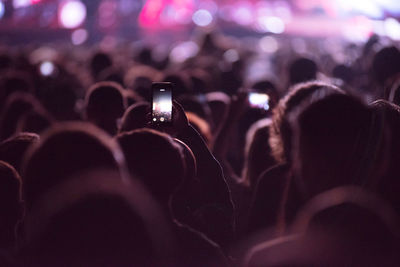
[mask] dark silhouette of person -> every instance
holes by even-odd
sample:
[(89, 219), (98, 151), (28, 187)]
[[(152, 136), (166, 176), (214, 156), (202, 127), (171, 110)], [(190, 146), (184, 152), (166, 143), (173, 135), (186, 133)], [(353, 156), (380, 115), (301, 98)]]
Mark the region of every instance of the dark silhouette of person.
[[(275, 225), (280, 225), (285, 221), (289, 221), (293, 219), (296, 212), (300, 205), (301, 196), (294, 185), (291, 169), (292, 165), (292, 146), (293, 130), (289, 119), (292, 113), (296, 113), (296, 109), (311, 102), (313, 102), (332, 94), (344, 94), (341, 90), (336, 87), (320, 82), (308, 82), (299, 84), (291, 88), (287, 95), (280, 100), (273, 112), (272, 123), (269, 129), (269, 144), (271, 148), (271, 154), (277, 163), (277, 165), (265, 170), (258, 179), (253, 196), (247, 229), (248, 232), (253, 232), (257, 230)], [(286, 210), (284, 218), (282, 218), (281, 213), (284, 206)], [(294, 200), (288, 201), (288, 197)], [(291, 206), (285, 205), (290, 202)], [(278, 231), (281, 231), (280, 226)]]
[(85, 111), (87, 120), (91, 122), (101, 128), (107, 132), (111, 135), (115, 135), (117, 132), (117, 120), (122, 117), (126, 107), (126, 101), (123, 94), (123, 88), (116, 83), (112, 82), (99, 82), (92, 86), (88, 91), (85, 98), (86, 105), (86, 109)]
[(144, 128), (148, 126), (148, 120), (147, 115), (151, 113), (151, 108), (150, 103), (142, 101), (144, 102), (139, 102), (128, 107), (123, 115), (121, 120), (121, 124), (119, 128), (119, 133), (132, 131), (137, 129)]
[(296, 59), (292, 62), (290, 63), (289, 68), (289, 79), (290, 85), (293, 85), (298, 83), (305, 82), (313, 80), (315, 80), (317, 77), (318, 68), (316, 63), (312, 60), (308, 58), (301, 57)]
[(92, 76), (94, 80), (97, 80), (100, 73), (104, 70), (113, 65), (113, 62), (111, 56), (106, 53), (101, 51), (98, 51), (94, 53), (89, 62), (89, 65)]
[(395, 266), (399, 264), (399, 259), (397, 251), (399, 246), (399, 238), (398, 217), (389, 205), (374, 195), (357, 187), (351, 186), (345, 186), (330, 190), (318, 195), (307, 203), (301, 211), (293, 224), (291, 233), (285, 236), (259, 243), (250, 249), (244, 259), (243, 266), (373, 266), (377, 265), (384, 266)]
[(30, 147), (26, 154), (23, 166), (22, 176), (24, 184), (24, 199), (27, 209), (44, 193), (63, 180), (77, 172), (98, 168), (98, 167), (120, 169), (120, 165), (123, 164), (123, 155), (117, 143), (104, 132), (91, 124), (79, 122), (70, 122), (55, 125), (42, 134), (40, 141), (34, 145)]
[(38, 100), (32, 95), (28, 93), (17, 92), (10, 95), (6, 101), (5, 105), (3, 106), (3, 110), (0, 117), (0, 131), (1, 139), (5, 139), (11, 136), (16, 133), (18, 121), (26, 114), (34, 110), (45, 112), (44, 108), (42, 106)]

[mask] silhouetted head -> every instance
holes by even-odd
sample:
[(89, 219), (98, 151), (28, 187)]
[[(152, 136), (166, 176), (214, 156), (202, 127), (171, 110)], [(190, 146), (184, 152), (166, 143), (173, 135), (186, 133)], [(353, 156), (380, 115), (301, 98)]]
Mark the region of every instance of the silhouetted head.
[(123, 80), (123, 76), (124, 78), (123, 72), (121, 69), (114, 67), (111, 66), (101, 71), (98, 75), (97, 81), (109, 81), (117, 83), (122, 86), (124, 85)]
[(334, 242), (335, 248), (338, 252), (338, 259), (343, 256), (347, 262), (351, 259), (359, 261), (370, 258), (371, 261), (390, 262), (398, 259), (397, 253), (393, 253), (398, 249), (398, 242), (400, 235), (398, 224), (399, 218), (392, 207), (375, 195), (363, 190), (358, 187), (347, 186), (336, 188), (323, 193), (310, 200), (299, 213), (297, 218), (293, 226), (293, 230), (297, 232), (303, 232), (318, 231), (328, 233), (335, 237), (330, 240)]
[(16, 238), (16, 227), (17, 223), (22, 217), (23, 210), (22, 209), (21, 190), (21, 186), (22, 186), (20, 177), (17, 171), (9, 164), (3, 161), (0, 161), (0, 214), (1, 218), (0, 223), (0, 248), (5, 249), (12, 249), (15, 244)]
[(167, 82), (171, 82), (173, 85), (173, 93), (174, 97), (178, 97), (182, 95), (187, 94), (192, 92), (192, 85), (190, 80), (188, 76), (184, 73), (181, 73), (174, 72), (170, 73), (167, 73), (163, 79), (163, 81)]
[(117, 120), (122, 117), (126, 107), (126, 103), (125, 99), (123, 95), (123, 88), (116, 83), (112, 82), (99, 82), (92, 86), (88, 91), (85, 98), (86, 104), (86, 114), (87, 120), (93, 123), (107, 132), (112, 135), (116, 134), (117, 128)]
[(141, 96), (147, 101), (151, 101), (152, 96), (151, 95), (151, 88), (152, 82), (160, 81), (162, 78), (162, 74), (157, 70), (149, 66), (141, 65), (137, 65), (139, 66), (134, 66), (129, 69), (126, 73), (124, 79), (124, 83), (126, 87), (132, 90), (137, 93)]
[(289, 80), (291, 85), (312, 80), (315, 80), (317, 77), (318, 68), (316, 64), (313, 60), (306, 58), (298, 58), (291, 63), (289, 67)]
[(148, 116), (151, 112), (151, 107), (149, 103), (147, 102), (140, 102), (130, 106), (125, 112), (122, 118), (120, 127), (119, 132), (126, 132), (138, 129), (147, 127), (148, 123)]
[(356, 187), (339, 187), (321, 194), (312, 199), (300, 212), (293, 226), (293, 231), (285, 236), (260, 243), (251, 248), (245, 258), (245, 266), (371, 266), (381, 265), (386, 266), (397, 266), (400, 260), (398, 256), (399, 241), (398, 217), (390, 207), (375, 196)]
[(137, 179), (124, 181), (118, 171), (113, 171), (103, 167), (99, 169), (75, 174), (53, 188), (43, 195), (27, 213), (25, 222), (26, 244), (22, 251), (22, 258), (25, 266), (76, 266), (80, 265), (91, 266), (151, 266), (163, 264), (174, 265), (173, 261), (177, 255), (174, 238), (169, 225), (155, 201)]
[(31, 111), (25, 114), (20, 118), (16, 127), (16, 131), (17, 133), (22, 132), (28, 132), (40, 134), (42, 132), (46, 129), (50, 127), (55, 122), (51, 115), (44, 111), (34, 110)]
[(117, 135), (117, 139), (125, 155), (128, 168), (134, 176), (139, 177), (153, 195), (159, 200), (166, 203), (182, 181), (184, 177), (185, 169), (181, 148), (176, 144), (170, 136), (151, 129), (141, 129)]
[(269, 141), (272, 153), (273, 156), (278, 163), (289, 162), (291, 161), (291, 151), (292, 147), (291, 143), (292, 135), (292, 130), (288, 119), (291, 113), (295, 112), (298, 107), (305, 103), (309, 103), (317, 100), (331, 94), (339, 94), (344, 92), (336, 87), (320, 82), (309, 82), (305, 83), (299, 84), (291, 88), (285, 97), (281, 98), (277, 106), (273, 111), (272, 124), (270, 128), (270, 136)]
[(33, 93), (34, 91), (34, 87), (33, 83), (30, 78), (26, 73), (22, 72), (12, 71), (8, 71), (10, 72), (3, 73), (0, 79), (0, 104), (3, 105), (9, 95), (15, 92), (20, 92)]
[(38, 142), (39, 142), (39, 136), (34, 133), (23, 132), (7, 139), (0, 143), (0, 160), (4, 161), (8, 163), (14, 167), (20, 174), (22, 166), (22, 161), (25, 154), (29, 147)]
[(379, 51), (375, 56), (373, 60), (372, 67), (376, 80), (382, 85), (390, 78), (399, 73), (400, 73), (400, 53), (399, 49), (394, 46), (386, 47)]
[(6, 102), (1, 115), (0, 120), (0, 127), (1, 139), (5, 139), (11, 136), (16, 132), (19, 119), (25, 115), (25, 114), (30, 112), (34, 110), (43, 111), (44, 113), (44, 109), (36, 98), (32, 95), (28, 93), (16, 92), (9, 96)]
[(338, 64), (340, 65), (335, 66), (332, 72), (333, 77), (338, 78), (345, 82), (349, 84), (355, 79), (355, 74), (352, 68), (348, 66), (343, 64)]
[(333, 94), (311, 104), (298, 114), (294, 114), (291, 119), (298, 124), (293, 136), (293, 150), (294, 168), (300, 178), (299, 182), (304, 184), (304, 193), (309, 197), (326, 190), (341, 185), (351, 184), (366, 185), (373, 182), (373, 178), (380, 167), (380, 163), (385, 161), (381, 150), (384, 130), (381, 124), (374, 124), (372, 111), (358, 99), (344, 94)]
[(123, 155), (117, 143), (104, 132), (91, 124), (74, 122), (75, 123), (63, 123), (52, 127), (42, 134), (40, 141), (34, 145), (30, 147), (26, 155), (23, 166), (24, 196), (28, 209), (35, 200), (51, 188), (75, 173), (100, 167), (104, 168), (119, 169), (123, 162)]
[(96, 52), (92, 57), (90, 61), (90, 69), (92, 74), (92, 78), (97, 79), (98, 75), (104, 70), (109, 67), (113, 65), (112, 60), (110, 56), (106, 53), (104, 52)]

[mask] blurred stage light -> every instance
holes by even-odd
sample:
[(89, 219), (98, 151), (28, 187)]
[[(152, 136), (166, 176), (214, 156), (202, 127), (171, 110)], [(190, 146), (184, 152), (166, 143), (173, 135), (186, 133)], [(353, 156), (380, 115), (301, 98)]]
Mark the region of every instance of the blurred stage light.
[(0, 19), (3, 18), (3, 17), (5, 13), (5, 6), (3, 2), (0, 2)]
[(75, 0), (71, 0), (69, 1), (64, 2), (60, 5), (59, 18), (59, 23), (60, 23), (62, 27), (71, 29), (76, 28), (82, 24), (85, 21), (86, 17), (86, 7), (81, 1)]
[(28, 6), (31, 4), (31, 0), (13, 0), (13, 6), (15, 9)]
[(49, 61), (46, 61), (41, 64), (40, 65), (40, 71), (41, 75), (45, 76), (47, 77), (52, 75), (55, 71), (55, 67), (53, 63)]
[(384, 27), (386, 35), (390, 38), (397, 41), (400, 40), (400, 24), (396, 19), (392, 18), (387, 18), (384, 22)]
[(384, 13), (383, 9), (378, 2), (378, 0), (372, 0), (367, 1), (363, 0), (338, 0), (337, 3), (341, 9), (342, 9), (346, 12), (363, 14), (369, 17), (376, 18), (382, 18), (384, 14)]
[(246, 2), (245, 2), (237, 4), (237, 7), (234, 8), (233, 13), (233, 20), (237, 23), (241, 25), (249, 25), (253, 23), (254, 19), (252, 9), (250, 4)]
[(199, 50), (199, 46), (194, 42), (193, 41), (189, 41), (187, 42), (183, 42), (176, 46), (172, 49), (170, 54), (170, 58), (173, 62), (180, 63), (184, 62), (187, 59), (193, 57), (197, 54)]
[(78, 29), (74, 31), (73, 31), (71, 35), (71, 40), (74, 45), (80, 45), (84, 43), (87, 39), (88, 38), (88, 34), (87, 30), (83, 29)]
[(271, 36), (266, 36), (262, 38), (261, 38), (259, 42), (259, 46), (263, 52), (268, 53), (275, 53), (279, 48), (279, 44), (275, 38)]
[(215, 15), (216, 14), (218, 10), (218, 6), (214, 1), (208, 0), (207, 1), (203, 1), (199, 2), (199, 4), (198, 8), (200, 9), (204, 9), (208, 11), (213, 15)]
[(264, 29), (267, 31), (277, 34), (283, 33), (285, 30), (285, 24), (282, 19), (281, 19), (278, 17), (271, 16), (269, 17), (260, 17), (264, 19), (258, 21), (259, 25)]
[(226, 51), (223, 55), (224, 59), (228, 62), (233, 63), (239, 60), (240, 56), (239, 58), (239, 53), (234, 49), (230, 49)]
[(213, 19), (212, 15), (211, 14), (208, 10), (202, 9), (200, 9), (193, 14), (192, 19), (194, 23), (198, 26), (205, 27), (210, 25)]

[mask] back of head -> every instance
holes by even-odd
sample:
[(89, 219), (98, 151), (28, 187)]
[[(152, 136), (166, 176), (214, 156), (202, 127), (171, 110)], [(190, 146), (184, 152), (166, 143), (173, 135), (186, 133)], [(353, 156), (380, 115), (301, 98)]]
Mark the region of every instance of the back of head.
[(112, 60), (110, 56), (107, 53), (103, 52), (96, 52), (92, 57), (90, 61), (90, 67), (92, 75), (93, 78), (96, 79), (100, 73), (102, 71), (111, 66), (112, 66)]
[(99, 82), (92, 86), (88, 91), (86, 95), (86, 113), (87, 119), (93, 123), (106, 131), (111, 134), (115, 134), (117, 127), (117, 119), (123, 115), (126, 105), (125, 99), (123, 95), (123, 90), (121, 86), (116, 83), (112, 82)]
[(9, 71), (2, 75), (1, 79), (0, 80), (0, 104), (3, 104), (4, 102), (11, 93), (16, 92), (22, 92), (33, 93), (34, 89), (33, 84), (30, 78), (27, 74), (23, 72)]
[(137, 180), (123, 182), (118, 172), (102, 169), (76, 174), (46, 193), (42, 197), (26, 215), (25, 228), (27, 239), (27, 244), (23, 249), (21, 254), (25, 266), (150, 266), (162, 263), (166, 264), (176, 256), (174, 239), (168, 224), (153, 199)]
[(17, 92), (10, 95), (7, 100), (4, 107), (0, 118), (1, 138), (4, 139), (9, 137), (14, 134), (17, 128), (17, 124), (19, 119), (25, 114), (33, 110), (42, 110), (43, 108), (36, 98), (32, 95), (28, 93)]
[(117, 139), (121, 147), (124, 152), (128, 167), (131, 173), (143, 179), (143, 183), (147, 186), (152, 194), (157, 198), (163, 201), (168, 200), (169, 196), (176, 190), (178, 185), (182, 182), (185, 170), (181, 149), (173, 140), (170, 136), (150, 129), (141, 129), (117, 135)]
[(118, 144), (105, 133), (96, 127), (86, 123), (79, 123), (75, 122), (56, 125), (44, 132), (40, 141), (29, 149), (26, 155), (23, 168), (24, 192), (24, 196), (28, 207), (42, 194), (57, 184), (75, 173), (99, 167), (118, 169), (123, 160), (122, 152), (119, 149)]
[[(400, 236), (400, 230), (398, 226), (399, 219), (398, 216), (389, 204), (385, 202), (375, 195), (359, 187), (349, 186), (343, 186), (330, 190), (318, 195), (307, 203), (299, 213), (297, 218), (293, 226), (294, 231), (299, 232), (317, 230), (336, 235), (341, 244), (354, 251), (374, 251), (379, 255), (382, 253), (388, 253), (396, 241)], [(357, 256), (363, 256), (359, 252)]]
[(310, 103), (331, 94), (343, 94), (343, 91), (336, 87), (322, 82), (314, 81), (316, 82), (308, 82), (299, 84), (291, 87), (285, 97), (281, 98), (279, 102), (273, 111), (272, 124), (270, 128), (270, 135), (269, 142), (273, 156), (278, 163), (289, 162), (291, 161), (291, 152), (292, 146), (291, 142), (292, 136), (292, 130), (289, 121), (290, 114), (296, 111), (297, 108), (306, 103)]
[(255, 246), (249, 251), (246, 260), (246, 266), (377, 266), (397, 266), (400, 260), (397, 251), (399, 247), (399, 233), (397, 217), (392, 209), (375, 196), (357, 187), (339, 187), (321, 194), (312, 199), (300, 212), (293, 226), (293, 233), (286, 236), (266, 241)]
[(376, 80), (382, 85), (390, 78), (396, 74), (400, 73), (400, 52), (398, 48), (394, 46), (389, 46), (391, 47), (386, 47), (379, 51), (375, 56), (373, 60), (372, 67)]
[(355, 78), (355, 74), (352, 68), (348, 66), (343, 64), (338, 64), (340, 65), (335, 66), (332, 72), (333, 77), (338, 78), (345, 82), (346, 83), (350, 84), (354, 79)]
[(140, 102), (130, 106), (125, 112), (122, 118), (121, 125), (119, 130), (120, 134), (122, 132), (126, 132), (138, 129), (147, 127), (148, 121), (147, 115), (150, 114), (151, 110), (150, 104), (147, 102)]
[(170, 82), (173, 84), (174, 96), (174, 97), (178, 97), (184, 94), (191, 93), (192, 91), (192, 87), (191, 82), (188, 76), (184, 73), (177, 73), (173, 72), (171, 73), (167, 73), (163, 79), (163, 81)]
[(0, 160), (4, 161), (8, 163), (14, 167), (18, 172), (21, 172), (23, 158), (26, 152), (29, 148), (31, 146), (39, 141), (39, 135), (32, 133), (24, 132), (16, 135), (7, 139), (0, 143)]
[(35, 133), (39, 134), (49, 127), (54, 123), (54, 119), (46, 112), (37, 110), (33, 110), (23, 115), (19, 120), (16, 127), (16, 131), (17, 133), (22, 132), (26, 132)]
[(298, 83), (299, 83), (317, 79), (317, 74), (318, 68), (316, 64), (313, 60), (306, 58), (298, 58), (291, 63), (289, 67), (289, 80), (291, 85)]
[(294, 114), (292, 119), (298, 123), (293, 140), (294, 148), (295, 169), (301, 179), (299, 181), (304, 182), (304, 189), (309, 197), (336, 186), (346, 184), (367, 184), (373, 175), (377, 162), (375, 158), (379, 158), (380, 133), (381, 129), (374, 129), (371, 110), (358, 99), (342, 94), (338, 94), (326, 97), (306, 107), (304, 111), (300, 111), (298, 115)]

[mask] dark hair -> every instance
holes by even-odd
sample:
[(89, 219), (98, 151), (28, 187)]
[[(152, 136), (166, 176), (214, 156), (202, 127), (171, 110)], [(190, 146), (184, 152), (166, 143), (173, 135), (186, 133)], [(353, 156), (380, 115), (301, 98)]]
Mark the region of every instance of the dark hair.
[(394, 46), (389, 46), (391, 47), (386, 47), (380, 50), (374, 57), (372, 65), (372, 69), (374, 73), (376, 79), (379, 83), (383, 85), (386, 80), (392, 76), (400, 72), (400, 51)]
[(356, 98), (343, 94), (333, 94), (306, 106), (304, 110), (295, 115), (290, 119), (297, 124), (293, 142), (295, 165), (299, 167), (301, 180), (305, 185), (306, 194), (310, 196), (339, 185), (348, 184), (368, 185), (375, 174), (375, 169), (377, 165), (377, 159), (381, 158), (381, 151), (382, 129), (381, 124), (375, 125), (371, 111), (366, 105)]
[(70, 122), (72, 123), (64, 123), (53, 126), (43, 133), (40, 141), (29, 149), (26, 155), (23, 166), (24, 194), (24, 198), (28, 207), (42, 194), (54, 186), (75, 173), (100, 167), (107, 168), (119, 169), (123, 161), (123, 155), (117, 143), (101, 130), (87, 123)]
[(123, 94), (123, 88), (119, 84), (112, 82), (100, 82), (93, 85), (88, 91), (86, 95), (86, 115), (88, 120), (106, 131), (112, 135), (116, 133), (117, 129), (117, 122), (116, 120), (122, 116), (125, 110), (126, 106), (126, 101)]
[(148, 129), (141, 129), (120, 134), (116, 137), (125, 155), (128, 168), (133, 175), (143, 179), (143, 183), (146, 185), (156, 198), (161, 199), (165, 201), (177, 188), (179, 184), (183, 181), (185, 170), (181, 149), (173, 140), (170, 136), (154, 130)]
[(318, 68), (316, 64), (313, 60), (306, 58), (301, 57), (295, 60), (290, 64), (289, 69), (289, 80), (291, 85), (298, 83), (299, 83), (317, 79), (317, 74)]
[(281, 163), (290, 160), (292, 131), (288, 119), (289, 114), (295, 111), (296, 107), (299, 107), (301, 103), (315, 101), (315, 100), (330, 94), (335, 94), (344, 93), (339, 88), (322, 82), (315, 81), (313, 82), (307, 82), (296, 85), (289, 90), (285, 97), (283, 97), (273, 111), (272, 124), (270, 128), (270, 135), (269, 142), (273, 156), (278, 163)]
[(135, 130), (140, 128), (144, 128), (147, 126), (148, 120), (147, 116), (151, 113), (151, 107), (149, 103), (147, 102), (138, 102), (138, 103), (131, 105), (125, 112), (122, 118), (121, 123), (119, 130), (120, 133)]

